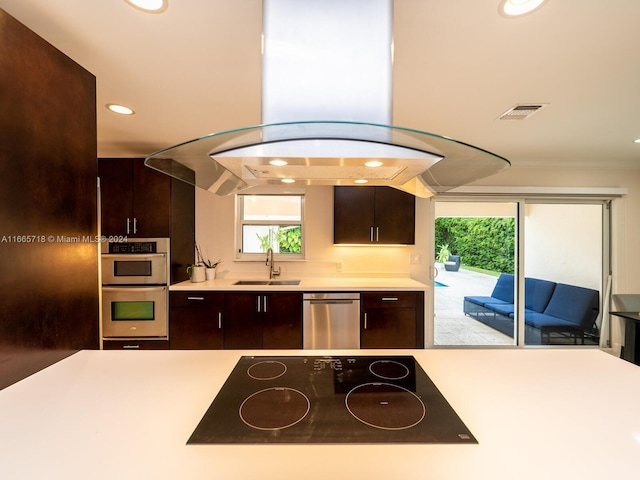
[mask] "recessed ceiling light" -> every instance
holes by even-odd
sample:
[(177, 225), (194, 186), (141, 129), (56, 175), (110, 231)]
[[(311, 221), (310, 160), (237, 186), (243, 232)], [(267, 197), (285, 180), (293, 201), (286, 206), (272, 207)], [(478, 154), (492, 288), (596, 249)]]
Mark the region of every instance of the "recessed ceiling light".
[(164, 12), (167, 8), (168, 4), (168, 0), (126, 0), (124, 1), (134, 7), (149, 13), (159, 13)]
[(357, 179), (353, 182), (357, 184), (364, 184), (368, 183), (368, 180), (364, 179)]
[(640, 144), (640, 138), (638, 138), (634, 140), (634, 143)]
[(383, 165), (383, 162), (375, 160), (371, 160), (373, 161), (367, 161), (365, 164), (366, 167), (371, 167), (373, 168), (378, 167)]
[(507, 18), (512, 18), (530, 13), (541, 6), (546, 0), (502, 0), (498, 8), (499, 14)]
[(274, 159), (269, 162), (270, 165), (277, 166), (284, 166), (288, 164), (289, 163), (281, 159)]
[(135, 112), (130, 108), (123, 105), (115, 104), (107, 104), (106, 107), (112, 112), (124, 115), (133, 115)]
[(280, 181), (283, 183), (287, 183), (292, 184), (290, 183), (295, 183), (295, 180), (291, 178), (285, 178)]

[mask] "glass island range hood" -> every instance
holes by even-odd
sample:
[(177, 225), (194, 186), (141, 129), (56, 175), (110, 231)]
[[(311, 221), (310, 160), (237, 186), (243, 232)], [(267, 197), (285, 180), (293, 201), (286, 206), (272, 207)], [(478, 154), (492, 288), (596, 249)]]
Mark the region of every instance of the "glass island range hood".
[[(145, 161), (146, 165), (169, 175), (220, 195), (226, 195), (257, 185), (281, 185), (282, 180), (291, 179), (301, 185), (355, 185), (357, 180), (367, 180), (367, 185), (387, 185), (401, 189), (422, 197), (431, 196), (491, 175), (508, 167), (508, 160), (479, 148), (434, 134), (395, 126), (342, 121), (305, 121), (260, 125), (217, 133), (194, 139), (152, 154)], [(368, 168), (365, 163), (374, 159), (382, 161), (382, 166)], [(284, 160), (287, 165), (275, 166), (270, 164), (274, 160)]]
[(206, 135), (151, 154), (145, 161), (147, 166), (220, 195), (226, 195), (258, 185), (280, 185), (284, 182), (300, 185), (385, 185), (404, 190), (421, 197), (427, 197), (496, 173), (508, 167), (510, 162), (498, 155), (440, 135), (392, 125), (392, 76), (394, 51), (392, 29), (393, 0), (367, 0), (367, 8), (362, 8), (362, 0), (263, 0), (262, 124)]

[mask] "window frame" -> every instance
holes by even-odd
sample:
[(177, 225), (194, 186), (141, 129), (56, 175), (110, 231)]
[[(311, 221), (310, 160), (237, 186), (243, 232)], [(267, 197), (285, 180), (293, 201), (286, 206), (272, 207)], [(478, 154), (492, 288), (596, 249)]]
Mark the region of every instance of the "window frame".
[[(298, 261), (305, 260), (305, 232), (306, 228), (305, 223), (305, 203), (306, 205), (305, 193), (248, 193), (244, 194), (238, 193), (236, 196), (236, 213), (235, 217), (236, 229), (235, 242), (236, 260), (264, 261), (263, 260), (267, 252), (247, 253), (243, 252), (243, 227), (246, 225), (261, 225), (268, 226), (272, 225), (289, 226), (296, 226), (300, 225), (301, 231), (301, 249), (300, 253), (286, 253), (274, 252), (274, 257), (280, 261)], [(291, 221), (257, 220), (244, 220), (244, 199), (247, 197), (300, 197), (300, 220)]]

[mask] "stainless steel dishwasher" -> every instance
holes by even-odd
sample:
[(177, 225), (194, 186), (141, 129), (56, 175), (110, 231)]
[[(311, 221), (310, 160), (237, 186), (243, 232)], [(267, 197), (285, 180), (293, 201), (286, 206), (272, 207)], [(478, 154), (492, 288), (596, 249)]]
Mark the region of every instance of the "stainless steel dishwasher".
[(360, 293), (330, 293), (324, 292), (322, 293), (303, 293), (303, 349), (360, 349)]

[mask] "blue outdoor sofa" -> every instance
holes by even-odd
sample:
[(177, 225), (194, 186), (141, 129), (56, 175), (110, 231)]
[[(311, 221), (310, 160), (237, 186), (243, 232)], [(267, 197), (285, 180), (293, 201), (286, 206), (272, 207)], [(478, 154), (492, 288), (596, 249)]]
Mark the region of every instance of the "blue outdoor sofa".
[[(528, 277), (525, 280), (525, 343), (529, 345), (543, 344), (598, 343), (599, 333), (596, 321), (599, 311), (599, 292), (592, 289)], [(465, 314), (513, 338), (514, 330), (514, 275), (501, 273), (490, 296), (465, 296), (463, 308)]]

